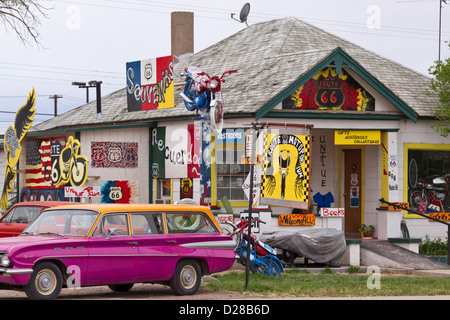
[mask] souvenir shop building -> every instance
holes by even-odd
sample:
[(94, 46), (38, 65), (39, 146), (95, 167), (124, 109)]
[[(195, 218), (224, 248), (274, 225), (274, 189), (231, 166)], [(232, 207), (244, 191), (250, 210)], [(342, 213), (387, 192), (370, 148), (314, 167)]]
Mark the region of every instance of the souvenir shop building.
[[(208, 122), (195, 119), (195, 113), (187, 110), (180, 95), (184, 79), (179, 76), (186, 65), (182, 63), (174, 64), (164, 57), (153, 61), (158, 79), (149, 80), (151, 71), (144, 69), (150, 62), (143, 60), (127, 64), (127, 87), (102, 98), (99, 108), (94, 101), (33, 127), (27, 136), (26, 157), (21, 158), (18, 183), (23, 197), (30, 199), (74, 196), (52, 186), (50, 161), (71, 136), (81, 141), (80, 153), (88, 158), (88, 176), (85, 187), (95, 186), (101, 192), (93, 197), (83, 196), (82, 201), (107, 202), (115, 201), (173, 203), (183, 198), (192, 198), (197, 202), (210, 205), (217, 215), (226, 214), (226, 205), (230, 203), (236, 216), (247, 210), (250, 164), (246, 163), (246, 135), (256, 122), (262, 140), (255, 141), (260, 151), (260, 169), (254, 169), (263, 179), (254, 181), (256, 190), (261, 186), (261, 198), (255, 204), (255, 210), (264, 219), (269, 220), (265, 231), (331, 227), (356, 235), (362, 223), (375, 226), (375, 238), (401, 237), (400, 222), (405, 220), (412, 237), (445, 237), (445, 226), (406, 212), (381, 210), (380, 198), (395, 202), (411, 202), (412, 193), (420, 190), (420, 179), (443, 176), (450, 167), (450, 138), (443, 138), (431, 128), (437, 97), (424, 95), (430, 78), (295, 18), (287, 18), (255, 24), (202, 51), (184, 58), (183, 62), (199, 67), (211, 75), (235, 68), (237, 73), (229, 75), (223, 85), (224, 113), (224, 131), (219, 135), (208, 129)], [(32, 166), (45, 168), (46, 177), (32, 177)], [(68, 187), (67, 192), (76, 192)]]

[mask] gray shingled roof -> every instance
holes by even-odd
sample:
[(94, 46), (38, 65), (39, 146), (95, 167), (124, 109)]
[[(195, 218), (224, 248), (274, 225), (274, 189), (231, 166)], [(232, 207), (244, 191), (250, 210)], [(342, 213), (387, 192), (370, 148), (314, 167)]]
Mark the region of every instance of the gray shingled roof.
[[(182, 72), (187, 63), (201, 68), (210, 74), (218, 74), (229, 69), (237, 69), (239, 73), (228, 75), (223, 86), (224, 110), (226, 114), (254, 114), (263, 106), (287, 88), (292, 83), (326, 58), (339, 47), (421, 117), (434, 116), (433, 108), (437, 103), (437, 97), (423, 94), (430, 84), (430, 78), (406, 67), (295, 18), (286, 18), (255, 24), (187, 58), (175, 66), (175, 83), (184, 81), (178, 75)], [(122, 89), (106, 96), (102, 97), (102, 118), (97, 118), (95, 101), (79, 107), (33, 127), (33, 131), (39, 130), (46, 131), (62, 128), (146, 123), (170, 118), (189, 117), (195, 114), (186, 110), (179, 94), (183, 86), (176, 87), (175, 98), (176, 106), (169, 109), (127, 112), (126, 88)]]

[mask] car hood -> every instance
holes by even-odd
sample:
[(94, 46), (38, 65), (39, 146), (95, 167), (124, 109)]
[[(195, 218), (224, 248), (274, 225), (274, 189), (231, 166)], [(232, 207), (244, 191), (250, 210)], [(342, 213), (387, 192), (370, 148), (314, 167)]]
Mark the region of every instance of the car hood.
[(55, 242), (63, 239), (67, 239), (66, 237), (58, 236), (17, 236), (19, 237), (14, 237), (0, 238), (0, 252), (5, 251), (10, 251), (18, 247), (40, 243), (51, 242)]

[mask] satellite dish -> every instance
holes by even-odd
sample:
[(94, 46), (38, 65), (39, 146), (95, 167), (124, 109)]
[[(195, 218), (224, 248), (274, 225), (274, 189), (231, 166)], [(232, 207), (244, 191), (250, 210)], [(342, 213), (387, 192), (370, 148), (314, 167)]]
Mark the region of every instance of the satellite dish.
[(244, 23), (248, 26), (247, 20), (250, 10), (250, 4), (248, 3), (246, 3), (241, 10), (239, 17), (240, 20), (234, 18), (235, 13), (231, 13), (231, 18), (242, 23)]

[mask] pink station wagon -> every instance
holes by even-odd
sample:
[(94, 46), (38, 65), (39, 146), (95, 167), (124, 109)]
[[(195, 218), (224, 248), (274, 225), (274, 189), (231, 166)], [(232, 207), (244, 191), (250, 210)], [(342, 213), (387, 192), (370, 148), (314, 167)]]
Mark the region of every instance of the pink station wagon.
[(164, 283), (169, 285), (174, 293), (178, 295), (194, 294), (199, 288), (202, 275), (224, 271), (230, 269), (234, 262), (235, 256), (234, 249), (235, 243), (230, 236), (223, 234), (211, 211), (207, 207), (191, 205), (162, 205), (144, 204), (140, 205), (120, 204), (80, 204), (61, 206), (47, 209), (17, 237), (4, 238), (0, 239), (0, 289), (23, 289), (30, 299), (56, 299), (63, 287), (77, 287), (101, 285), (107, 285), (114, 291), (129, 291), (135, 283)]

